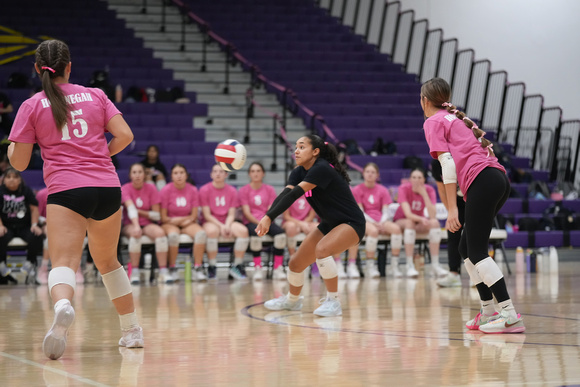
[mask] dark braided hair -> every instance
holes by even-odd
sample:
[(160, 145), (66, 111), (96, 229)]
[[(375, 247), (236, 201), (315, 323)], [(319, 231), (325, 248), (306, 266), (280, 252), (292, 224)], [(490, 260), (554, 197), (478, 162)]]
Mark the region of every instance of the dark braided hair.
[(349, 184), (351, 180), (344, 166), (339, 162), (338, 157), (338, 153), (335, 147), (331, 144), (325, 141), (317, 135), (311, 134), (304, 137), (308, 138), (312, 146), (313, 150), (317, 148), (320, 149), (319, 157), (324, 159), (330, 163), (334, 168), (344, 179)]
[(490, 155), (494, 155), (491, 147), (492, 143), (488, 140), (484, 138), (485, 132), (478, 127), (473, 121), (466, 116), (464, 112), (459, 111), (456, 106), (453, 105), (449, 102), (451, 97), (451, 89), (448, 83), (444, 80), (440, 78), (433, 78), (423, 83), (421, 90), (421, 96), (426, 98), (436, 107), (440, 109), (446, 109), (449, 113), (453, 114), (458, 118), (462, 120), (467, 127), (471, 129), (474, 135), (480, 142), (483, 148), (487, 148)]
[(36, 62), (42, 82), (42, 87), (46, 95), (50, 102), (53, 115), (56, 125), (59, 130), (66, 124), (68, 116), (69, 108), (66, 102), (65, 97), (61, 89), (55, 85), (54, 80), (56, 78), (65, 76), (65, 70), (70, 62), (70, 52), (68, 46), (63, 42), (59, 40), (45, 40), (37, 48), (35, 56)]

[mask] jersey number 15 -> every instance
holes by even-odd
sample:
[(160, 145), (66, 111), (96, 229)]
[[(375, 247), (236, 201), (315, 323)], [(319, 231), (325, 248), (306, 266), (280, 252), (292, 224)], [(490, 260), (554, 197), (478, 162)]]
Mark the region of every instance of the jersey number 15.
[[(75, 110), (70, 112), (71, 116), (71, 122), (73, 126), (79, 124), (81, 130), (75, 128), (73, 131), (74, 136), (78, 138), (82, 138), (86, 135), (88, 131), (88, 127), (87, 123), (84, 119), (75, 117), (83, 114), (82, 109), (78, 109), (80, 110)], [(71, 139), (67, 122), (62, 129), (62, 141)]]

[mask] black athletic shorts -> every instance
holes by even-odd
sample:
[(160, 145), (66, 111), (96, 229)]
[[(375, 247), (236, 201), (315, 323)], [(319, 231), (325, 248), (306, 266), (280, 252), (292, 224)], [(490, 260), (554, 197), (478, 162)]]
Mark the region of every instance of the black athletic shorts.
[[(350, 226), (354, 229), (357, 234), (359, 238), (359, 243), (361, 242), (365, 235), (366, 227), (366, 223), (346, 222), (345, 224), (349, 225)], [(319, 223), (318, 228), (324, 235), (328, 234), (335, 226), (331, 226), (327, 223), (323, 221), (323, 222)]]
[(106, 219), (118, 211), (121, 206), (121, 187), (82, 187), (59, 192), (48, 195), (47, 204), (55, 204), (65, 207), (74, 211), (86, 218), (90, 218), (98, 221)]

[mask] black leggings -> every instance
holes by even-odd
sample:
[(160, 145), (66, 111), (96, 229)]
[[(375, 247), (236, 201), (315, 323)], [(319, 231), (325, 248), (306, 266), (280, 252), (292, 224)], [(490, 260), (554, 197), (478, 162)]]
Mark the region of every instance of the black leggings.
[(461, 223), (462, 227), (457, 231), (453, 233), (449, 231), (447, 233), (448, 237), (447, 244), (449, 267), (450, 271), (460, 273), (462, 258), (459, 249), (460, 242), (465, 221), (465, 202), (463, 198), (464, 197), (456, 196), (457, 205), (459, 222)]
[[(284, 233), (284, 231), (281, 227), (274, 223), (272, 223), (269, 230), (267, 234), (273, 237), (280, 234)], [(245, 226), (247, 226), (250, 236), (258, 236), (255, 230), (258, 224), (253, 223), (249, 223)], [(275, 256), (284, 254), (284, 249), (273, 248), (273, 252)], [(260, 256), (261, 251), (252, 251), (254, 257)]]
[(493, 226), (495, 217), (508, 198), (511, 190), (509, 181), (505, 173), (498, 169), (492, 167), (488, 167), (481, 171), (468, 189), (467, 198), (465, 209), (465, 219), (464, 230), (462, 234), (459, 247), (459, 251), (463, 259), (469, 258), (474, 265), (489, 256), (489, 238), (491, 230)]

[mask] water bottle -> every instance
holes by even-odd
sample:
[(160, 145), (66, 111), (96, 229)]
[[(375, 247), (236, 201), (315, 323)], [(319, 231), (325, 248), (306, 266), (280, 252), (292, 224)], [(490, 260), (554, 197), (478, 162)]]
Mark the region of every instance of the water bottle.
[(525, 269), (524, 268), (524, 260), (525, 260), (523, 248), (519, 245), (516, 249), (515, 257), (516, 265), (516, 273), (524, 273)]
[(550, 269), (550, 273), (558, 274), (558, 267), (559, 266), (558, 262), (559, 260), (557, 251), (555, 247), (554, 246), (550, 246), (549, 253)]
[(536, 270), (539, 274), (540, 273), (544, 272), (544, 262), (543, 249), (538, 249), (536, 253)]
[(187, 282), (191, 282), (192, 280), (192, 268), (191, 257), (187, 257), (185, 262), (185, 266), (184, 281)]
[(495, 252), (495, 260), (497, 264), (503, 263), (504, 259), (503, 253), (501, 249), (496, 249)]
[(145, 282), (149, 282), (151, 278), (151, 272), (152, 258), (152, 254), (148, 253), (147, 252), (144, 256), (144, 273), (146, 280)]

